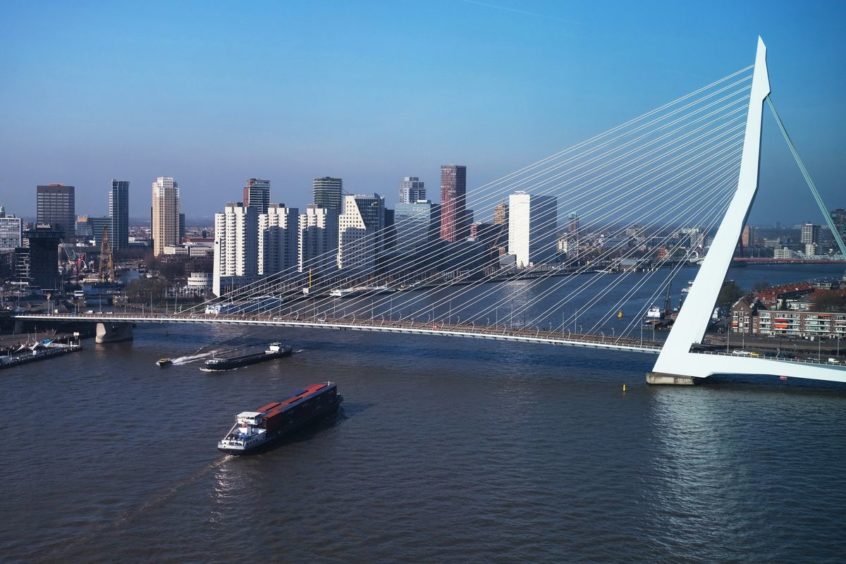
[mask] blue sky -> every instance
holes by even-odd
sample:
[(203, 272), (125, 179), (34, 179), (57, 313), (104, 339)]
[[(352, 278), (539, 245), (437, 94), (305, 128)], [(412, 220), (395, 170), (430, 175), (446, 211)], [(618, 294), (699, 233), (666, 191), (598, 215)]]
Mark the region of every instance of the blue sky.
[[(0, 203), (18, 215), (34, 215), (36, 184), (58, 182), (77, 186), (77, 213), (106, 214), (106, 190), (112, 177), (131, 180), (131, 216), (148, 216), (150, 183), (158, 175), (174, 176), (182, 187), (183, 205), (190, 217), (209, 217), (227, 201), (237, 200), (246, 177), (271, 178), (274, 200), (301, 207), (310, 201), (310, 178), (325, 175), (342, 176), (349, 192), (380, 192), (393, 203), (401, 176), (420, 175), (433, 197), (438, 194), (439, 164), (454, 162), (467, 165), (470, 189), (588, 137), (752, 63), (758, 33), (767, 41), (773, 96), (788, 127), (830, 207), (845, 207), (846, 110), (840, 100), (846, 83), (846, 2), (580, 2), (495, 0), (219, 2), (41, 2), (6, 0), (0, 4), (0, 108)], [(769, 116), (766, 122), (761, 191), (752, 218), (754, 222), (822, 220)]]

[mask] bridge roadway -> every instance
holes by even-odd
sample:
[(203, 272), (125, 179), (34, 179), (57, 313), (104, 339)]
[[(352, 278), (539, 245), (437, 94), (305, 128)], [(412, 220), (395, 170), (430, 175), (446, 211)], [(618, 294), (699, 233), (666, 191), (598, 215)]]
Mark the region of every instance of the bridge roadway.
[(110, 313), (76, 314), (19, 314), (14, 317), (21, 320), (88, 322), (118, 324), (123, 323), (144, 324), (183, 323), (302, 328), (360, 331), (470, 338), (576, 347), (656, 354), (660, 353), (663, 342), (616, 337), (610, 335), (581, 334), (502, 326), (493, 327), (470, 324), (448, 324), (438, 321), (432, 322), (404, 321), (368, 318), (357, 320), (315, 317), (226, 314), (153, 314), (139, 315), (135, 313), (114, 312)]

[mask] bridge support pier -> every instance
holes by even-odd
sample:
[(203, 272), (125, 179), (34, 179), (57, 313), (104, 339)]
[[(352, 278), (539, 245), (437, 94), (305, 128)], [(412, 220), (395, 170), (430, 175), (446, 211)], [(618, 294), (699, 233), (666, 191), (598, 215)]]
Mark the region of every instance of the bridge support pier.
[(100, 344), (111, 343), (115, 342), (128, 341), (133, 339), (132, 323), (114, 323), (98, 322), (96, 326), (96, 330), (95, 343)]
[(658, 372), (648, 372), (646, 375), (646, 383), (653, 385), (681, 385), (690, 386), (696, 384), (696, 378), (689, 376), (677, 375)]

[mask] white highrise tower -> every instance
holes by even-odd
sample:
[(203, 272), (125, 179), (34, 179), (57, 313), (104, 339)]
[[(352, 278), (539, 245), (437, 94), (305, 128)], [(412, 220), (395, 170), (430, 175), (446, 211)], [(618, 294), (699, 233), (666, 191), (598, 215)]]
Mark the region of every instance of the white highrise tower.
[(538, 196), (519, 191), (509, 195), (508, 238), (508, 253), (515, 256), (515, 263), (518, 268), (525, 268), (537, 263), (549, 260), (553, 257), (556, 249), (557, 211), (557, 199), (552, 196)]
[[(213, 279), (213, 293), (219, 297), (223, 286), (230, 286), (239, 282), (248, 283), (258, 275), (258, 210), (253, 207), (245, 207), (241, 202), (227, 204), (223, 213), (215, 213), (215, 229)], [(243, 278), (239, 281), (233, 278)]]
[(298, 242), (299, 231), (298, 226), (299, 214), (297, 208), (288, 208), (283, 204), (269, 204), (266, 213), (259, 214), (258, 219), (259, 236), (258, 241), (258, 274), (263, 275), (276, 273), (298, 265)]
[(306, 209), (305, 213), (299, 215), (298, 229), (299, 233), (298, 242), (298, 271), (303, 272), (315, 267), (324, 267), (332, 264), (328, 256), (321, 256), (328, 252), (330, 248), (328, 224), (328, 210), (311, 203)]
[(178, 183), (171, 177), (158, 177), (152, 184), (152, 192), (151, 233), (153, 240), (153, 252), (155, 257), (161, 255), (165, 246), (179, 245), (179, 226), (180, 200)]

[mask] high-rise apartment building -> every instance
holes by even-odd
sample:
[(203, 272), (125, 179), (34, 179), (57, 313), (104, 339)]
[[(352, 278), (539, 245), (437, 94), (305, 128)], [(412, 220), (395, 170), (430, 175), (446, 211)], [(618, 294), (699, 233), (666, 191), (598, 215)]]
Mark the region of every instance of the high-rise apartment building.
[(0, 251), (9, 251), (22, 246), (22, 224), (21, 219), (13, 216), (7, 216), (4, 207), (0, 205)]
[(153, 252), (155, 257), (162, 254), (165, 246), (171, 246), (178, 245), (180, 241), (180, 227), (179, 223), (180, 207), (180, 200), (178, 183), (171, 177), (158, 177), (152, 184), (152, 206), (151, 231), (153, 242)]
[(494, 211), (493, 220), (493, 224), (498, 225), (508, 225), (508, 203), (502, 202), (495, 206)]
[(342, 209), (342, 195), (343, 183), (341, 178), (325, 177), (313, 178), (313, 188), (314, 204), (319, 207), (327, 209), (331, 213), (333, 212), (337, 214), (341, 213)]
[(270, 204), (270, 181), (262, 179), (250, 178), (247, 182), (243, 189), (243, 205), (257, 208), (260, 215), (266, 213)]
[(740, 243), (743, 248), (746, 249), (753, 245), (754, 239), (754, 232), (752, 227), (748, 224), (746, 224), (743, 229), (741, 233)]
[(839, 208), (834, 210), (830, 214), (831, 218), (835, 226), (835, 228), (841, 236), (841, 239), (846, 243), (846, 209)]
[(337, 262), (339, 269), (355, 269), (363, 271), (368, 271), (375, 268), (377, 258), (381, 250), (385, 214), (384, 209), (384, 199), (377, 194), (372, 196), (360, 195), (344, 195), (344, 208), (339, 217), (339, 232)]
[(36, 223), (40, 225), (48, 224), (63, 232), (65, 237), (72, 238), (75, 232), (75, 186), (67, 186), (59, 184), (37, 185), (37, 216)]
[(399, 202), (406, 204), (426, 200), (426, 194), (424, 182), (420, 181), (418, 177), (404, 177), (400, 184), (399, 197)]
[(258, 273), (259, 262), (258, 257), (258, 214), (256, 208), (244, 206), (242, 202), (230, 203), (225, 206), (224, 213), (215, 213), (215, 229), (213, 275), (213, 293), (219, 297), (225, 280), (237, 277), (243, 278), (245, 283), (254, 280)]
[(283, 204), (269, 204), (266, 213), (259, 214), (258, 219), (259, 224), (258, 255), (258, 275), (274, 274), (297, 266), (298, 260), (299, 213), (297, 208), (288, 208)]
[(129, 203), (129, 181), (116, 180), (114, 178), (111, 182), (111, 188), (109, 192), (108, 204), (110, 223), (110, 230), (109, 237), (113, 250), (118, 250), (127, 249), (129, 245), (129, 219), (128, 215)]
[(298, 271), (303, 272), (313, 269), (324, 270), (330, 266), (334, 269), (336, 258), (328, 255), (330, 250), (329, 235), (327, 227), (328, 211), (314, 204), (310, 204), (306, 208), (305, 212), (299, 215), (298, 228), (299, 233), (298, 242)]
[(461, 240), (467, 237), (469, 233), (469, 223), (466, 216), (466, 167), (457, 165), (442, 165), (441, 170), (441, 215), (440, 238), (448, 242), (453, 242)]
[(509, 196), (509, 224), (508, 253), (514, 255), (517, 268), (525, 268), (535, 264), (549, 260), (554, 256), (556, 249), (557, 215), (557, 199), (552, 196), (538, 196), (519, 191)]
[(820, 226), (811, 223), (807, 223), (802, 226), (801, 231), (801, 243), (804, 245), (814, 244), (818, 243), (819, 238), (819, 234)]

